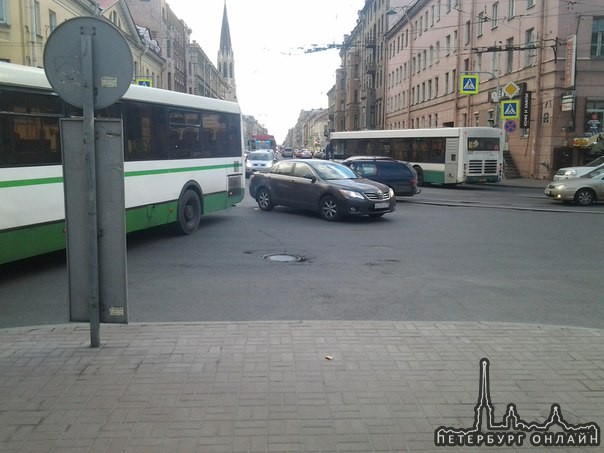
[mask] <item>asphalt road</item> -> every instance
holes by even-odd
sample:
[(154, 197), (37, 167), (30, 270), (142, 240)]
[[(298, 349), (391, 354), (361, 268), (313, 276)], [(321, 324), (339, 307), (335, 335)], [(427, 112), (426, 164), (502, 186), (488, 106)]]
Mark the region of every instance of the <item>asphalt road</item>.
[[(249, 197), (233, 209), (204, 218), (199, 231), (189, 237), (177, 236), (167, 227), (128, 236), (128, 305), (130, 322), (289, 320), (384, 320), (524, 322), (604, 328), (601, 231), (604, 227), (604, 205), (583, 208), (559, 204), (545, 198), (541, 189), (480, 186), (451, 189), (427, 186), (417, 197), (400, 200), (396, 212), (379, 219), (354, 219), (328, 224), (313, 214), (280, 207), (269, 213), (260, 211)], [(0, 268), (0, 327), (63, 323), (69, 320), (67, 273), (63, 256), (59, 254)]]

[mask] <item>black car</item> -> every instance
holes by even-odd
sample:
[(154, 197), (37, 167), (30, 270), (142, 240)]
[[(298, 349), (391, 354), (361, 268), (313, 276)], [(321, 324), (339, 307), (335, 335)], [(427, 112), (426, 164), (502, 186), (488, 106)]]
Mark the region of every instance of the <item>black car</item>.
[(366, 178), (385, 184), (393, 189), (396, 196), (411, 196), (420, 193), (421, 189), (417, 186), (417, 174), (411, 165), (405, 162), (386, 157), (362, 156), (353, 156), (343, 161), (342, 164), (352, 169), (360, 175)]
[(323, 219), (333, 221), (345, 216), (361, 216), (380, 217), (386, 213), (393, 212), (397, 206), (394, 192), (386, 185), (363, 178), (347, 167), (330, 161), (314, 159), (293, 159), (280, 161), (269, 170), (261, 173), (254, 173), (251, 177), (249, 185), (249, 193), (257, 202), (261, 210), (270, 212), (276, 205), (281, 205), (318, 212)]

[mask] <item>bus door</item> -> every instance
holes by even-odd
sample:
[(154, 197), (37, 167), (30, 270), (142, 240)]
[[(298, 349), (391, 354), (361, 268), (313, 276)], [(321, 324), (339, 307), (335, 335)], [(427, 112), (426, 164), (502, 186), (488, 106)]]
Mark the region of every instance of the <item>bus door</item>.
[(459, 150), (459, 138), (446, 138), (445, 161), (444, 184), (455, 184), (459, 182), (458, 175), (459, 161), (462, 157)]

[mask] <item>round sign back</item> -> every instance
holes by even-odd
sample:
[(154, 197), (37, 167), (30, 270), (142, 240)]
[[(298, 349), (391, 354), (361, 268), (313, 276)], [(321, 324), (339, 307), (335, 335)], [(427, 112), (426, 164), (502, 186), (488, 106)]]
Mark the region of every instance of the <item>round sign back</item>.
[[(50, 35), (44, 50), (43, 58), (46, 75), (52, 87), (63, 100), (79, 108), (83, 108), (83, 91), (85, 83), (82, 73), (82, 58), (86, 56), (86, 52), (90, 52), (92, 56), (94, 99), (94, 109), (100, 109), (116, 103), (127, 91), (132, 81), (133, 69), (132, 55), (129, 45), (120, 31), (107, 21), (92, 17), (77, 17), (61, 24)], [(92, 49), (87, 47), (84, 36), (91, 36)]]

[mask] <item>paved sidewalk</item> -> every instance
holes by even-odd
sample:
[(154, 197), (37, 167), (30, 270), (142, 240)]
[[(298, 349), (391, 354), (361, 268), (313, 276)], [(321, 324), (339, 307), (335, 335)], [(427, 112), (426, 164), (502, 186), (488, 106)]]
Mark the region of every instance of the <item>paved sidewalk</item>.
[[(433, 444), (438, 427), (472, 428), (480, 387), (480, 359), (489, 358), (488, 380), (495, 421), (502, 422), (508, 404), (514, 403), (521, 419), (543, 423), (552, 412), (552, 403), (558, 403), (565, 422), (574, 425), (592, 422), (604, 427), (604, 332), (600, 330), (551, 326), (496, 323), (371, 322), (320, 321), (314, 322), (269, 322), (101, 325), (101, 348), (90, 348), (89, 324), (0, 329), (0, 452), (350, 452), (482, 451), (486, 448), (438, 448)], [(524, 446), (492, 448), (496, 451), (552, 451), (531, 446), (527, 437)], [(602, 447), (554, 448), (558, 451), (601, 451)]]

